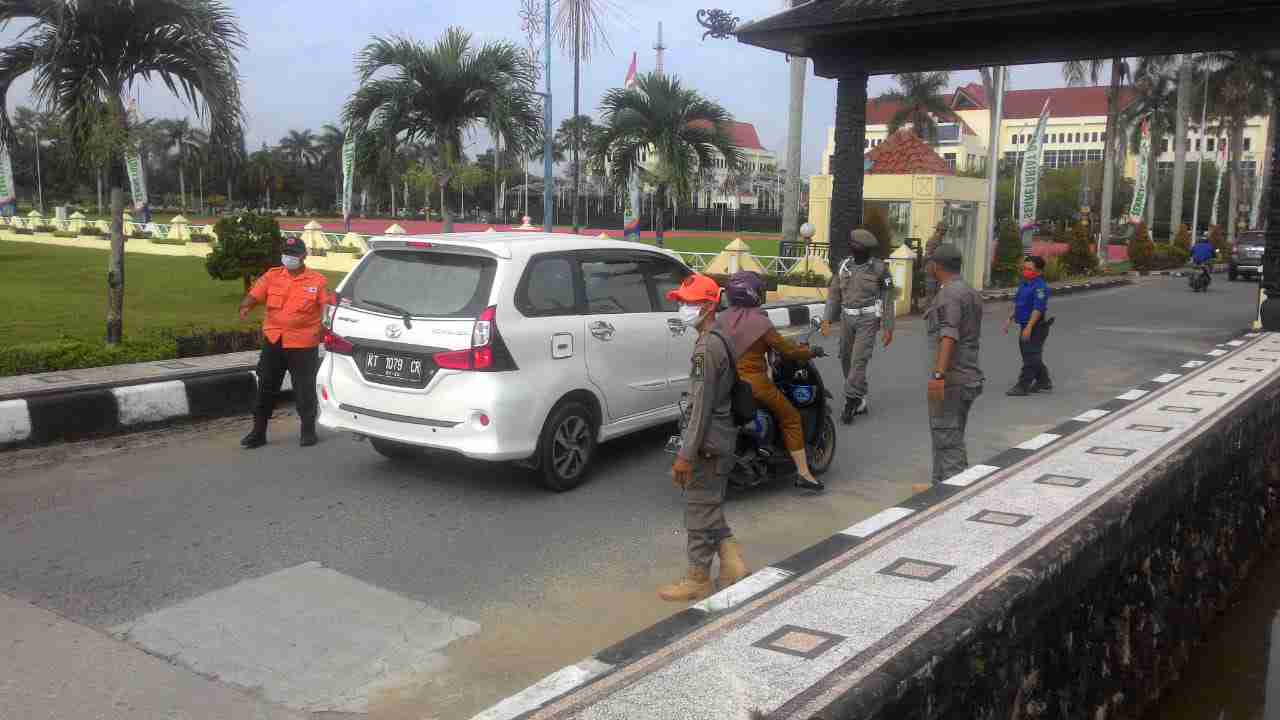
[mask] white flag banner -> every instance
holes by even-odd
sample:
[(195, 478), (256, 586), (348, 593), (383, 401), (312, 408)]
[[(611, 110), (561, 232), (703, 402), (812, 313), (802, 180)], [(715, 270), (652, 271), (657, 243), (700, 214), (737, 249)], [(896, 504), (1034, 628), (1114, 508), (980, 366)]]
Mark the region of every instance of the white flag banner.
[(7, 143), (0, 143), (0, 205), (6, 205), (14, 201), (16, 197), (13, 175), (11, 155), (8, 148)]
[(1254, 191), (1253, 195), (1249, 229), (1261, 229), (1261, 222), (1260, 211), (1262, 203), (1263, 177), (1254, 175), (1252, 179), (1254, 183)]
[(1141, 128), (1141, 139), (1134, 193), (1129, 215), (1129, 223), (1136, 224), (1143, 222), (1149, 194), (1149, 166), (1151, 150), (1150, 119), (1143, 121)]
[(1218, 225), (1218, 213), (1224, 176), (1227, 164), (1225, 148), (1220, 142), (1219, 144), (1222, 149), (1219, 152), (1217, 160), (1217, 172), (1218, 170), (1217, 182), (1211, 211), (1210, 226)]
[[(140, 144), (136, 142), (126, 151), (126, 167), (130, 185), (134, 210), (142, 210), (148, 203), (145, 171), (140, 154)], [(131, 100), (128, 109), (129, 127), (137, 127), (142, 123), (136, 100)]]
[[(640, 237), (640, 175), (637, 167), (628, 179), (625, 196), (623, 217), (624, 221), (624, 236), (626, 240), (639, 241)], [(637, 88), (637, 64), (636, 53), (633, 52), (632, 60), (624, 81), (624, 88), (629, 90)]]
[(341, 204), (344, 221), (349, 222), (352, 212), (352, 201), (353, 189), (355, 144), (353, 128), (348, 127), (342, 150), (342, 172), (343, 176), (342, 185)]
[(1042, 165), (1043, 150), (1049, 116), (1049, 100), (1046, 100), (1035, 131), (1029, 142), (1023, 159), (1021, 192), (1019, 198), (1019, 211), (1018, 215), (1020, 229), (1025, 232), (1029, 230), (1036, 224), (1038, 207), (1038, 191)]

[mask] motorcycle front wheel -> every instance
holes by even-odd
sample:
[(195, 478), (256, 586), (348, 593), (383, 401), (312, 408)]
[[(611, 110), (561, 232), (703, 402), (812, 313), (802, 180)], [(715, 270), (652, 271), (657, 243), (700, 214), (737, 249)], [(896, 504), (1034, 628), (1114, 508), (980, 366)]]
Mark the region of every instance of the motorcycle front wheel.
[(806, 446), (807, 458), (811, 472), (815, 475), (822, 475), (829, 469), (833, 462), (836, 450), (837, 438), (836, 425), (830, 413), (824, 413), (816, 443)]

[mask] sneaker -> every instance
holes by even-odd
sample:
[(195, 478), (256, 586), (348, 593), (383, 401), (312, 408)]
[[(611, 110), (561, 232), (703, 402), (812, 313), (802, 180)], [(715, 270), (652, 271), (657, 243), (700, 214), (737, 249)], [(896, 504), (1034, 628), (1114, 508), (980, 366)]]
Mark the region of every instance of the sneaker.
[(1006, 395), (1012, 397), (1023, 397), (1028, 396), (1030, 392), (1027, 387), (1021, 384), (1016, 384), (1007, 391), (1006, 390)]
[(1030, 388), (1030, 392), (1037, 393), (1052, 393), (1054, 389), (1052, 382), (1047, 384), (1038, 384)]

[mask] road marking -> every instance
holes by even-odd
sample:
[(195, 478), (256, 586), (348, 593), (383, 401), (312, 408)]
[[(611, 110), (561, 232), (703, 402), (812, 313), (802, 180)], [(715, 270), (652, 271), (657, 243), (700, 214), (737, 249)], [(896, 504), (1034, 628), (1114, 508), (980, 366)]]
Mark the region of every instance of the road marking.
[(26, 400), (21, 398), (12, 400), (0, 401), (0, 444), (22, 442), (29, 438), (31, 433), (31, 422)]
[(1201, 367), (1208, 363), (1205, 361), (1188, 361), (1181, 366), (1185, 368), (1191, 369)]
[(1208, 352), (1207, 354), (1211, 356), (1218, 357), (1227, 354), (1227, 350), (1219, 348)]
[(752, 597), (790, 578), (793, 573), (777, 568), (767, 567), (732, 585), (691, 607), (710, 613), (719, 612), (737, 606)]
[(876, 514), (844, 530), (840, 534), (861, 538), (869, 537), (880, 530), (901, 520), (917, 512), (909, 508), (891, 507)]
[(944, 481), (944, 484), (960, 487), (966, 487), (983, 478), (1001, 469), (997, 466), (985, 465), (980, 464), (972, 466), (966, 470)]
[(179, 380), (161, 382), (112, 388), (112, 392), (116, 399), (120, 424), (125, 426), (138, 424), (158, 422), (176, 417), (183, 417), (189, 414), (188, 399), (184, 383)]
[(236, 686), (259, 689), (267, 700), (306, 712), (367, 713), (370, 697), (440, 670), (446, 663), (442, 650), (453, 641), (480, 631), (477, 623), (441, 612), (422, 603), (324, 567), (313, 561), (230, 586), (152, 613), (112, 629), (113, 634), (136, 643), (153, 654), (170, 658), (197, 672)]
[(1133, 389), (1121, 395), (1117, 396), (1117, 399), (1124, 400), (1137, 400), (1149, 393), (1143, 390)]
[(1166, 373), (1152, 379), (1152, 381), (1157, 383), (1166, 384), (1181, 377), (1181, 374), (1170, 373)]
[(1072, 419), (1082, 422), (1092, 422), (1104, 417), (1110, 413), (1110, 411), (1098, 409), (1093, 409), (1080, 414)]

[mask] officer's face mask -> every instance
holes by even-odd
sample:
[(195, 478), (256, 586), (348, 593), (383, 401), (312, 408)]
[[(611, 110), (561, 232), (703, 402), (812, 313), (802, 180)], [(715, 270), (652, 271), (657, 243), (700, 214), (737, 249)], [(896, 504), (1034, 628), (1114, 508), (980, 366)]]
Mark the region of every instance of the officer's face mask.
[(870, 253), (867, 249), (860, 247), (852, 249), (851, 255), (856, 264), (865, 264), (870, 258)]
[(289, 270), (295, 270), (302, 266), (302, 259), (298, 257), (290, 255), (282, 255), (281, 262), (284, 267)]
[(1039, 274), (1037, 270), (1031, 269), (1024, 269), (1022, 274), (1024, 278), (1029, 281), (1034, 280)]
[(687, 327), (696, 327), (699, 323), (703, 314), (703, 306), (696, 304), (681, 304), (678, 311), (681, 322)]

